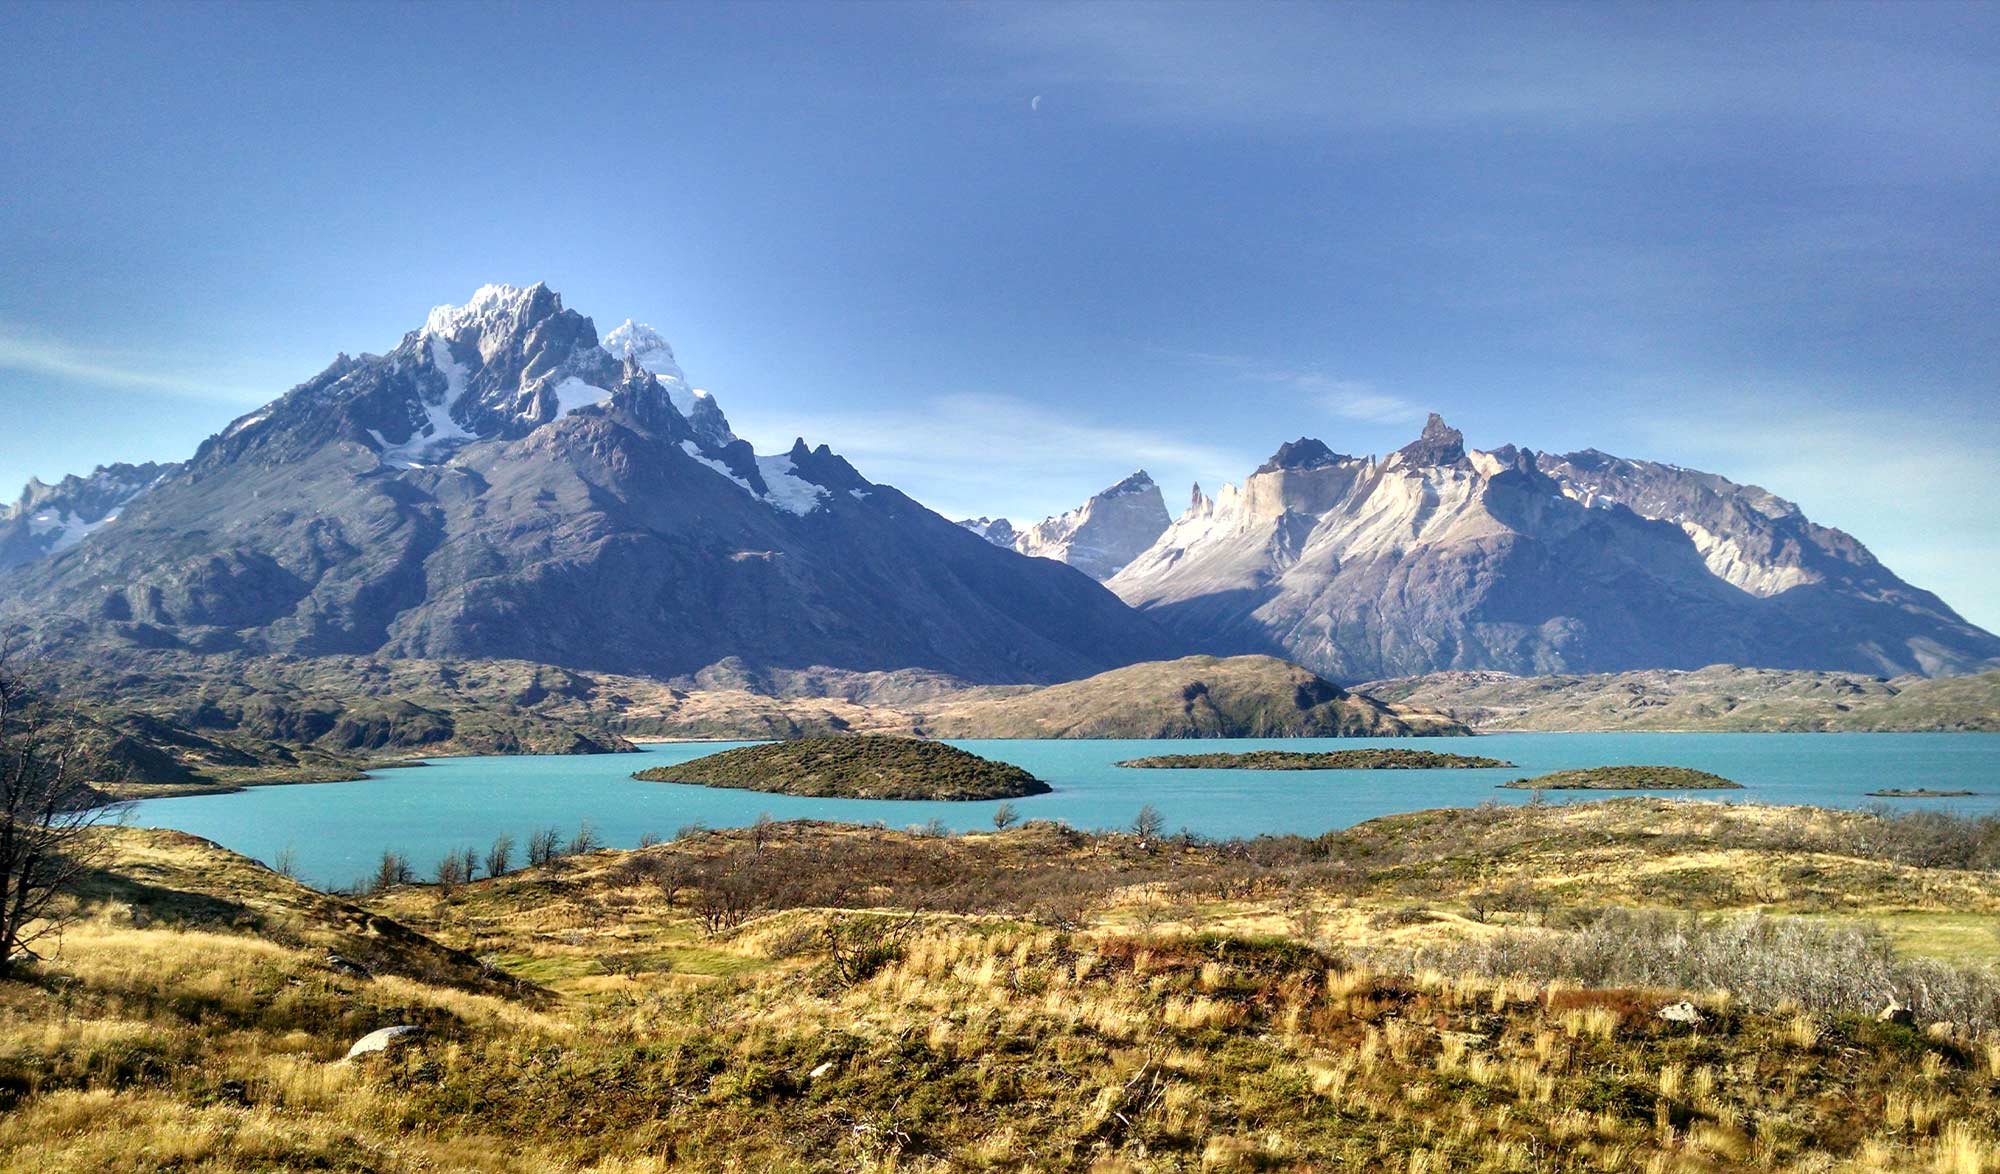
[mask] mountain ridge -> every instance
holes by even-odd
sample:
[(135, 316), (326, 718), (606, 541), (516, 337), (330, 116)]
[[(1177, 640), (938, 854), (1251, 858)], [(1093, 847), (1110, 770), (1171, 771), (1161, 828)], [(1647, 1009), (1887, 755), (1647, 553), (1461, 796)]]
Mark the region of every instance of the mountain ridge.
[(1814, 524), (1776, 495), (1711, 474), (1584, 453), (1553, 457), (1509, 445), (1489, 451), (1466, 448), (1462, 434), (1432, 413), (1420, 438), (1384, 458), (1347, 456), (1308, 436), (1286, 443), (1239, 486), (1226, 484), (1213, 498), (1195, 489), (1190, 505), (1153, 546), (1107, 582), (1116, 593), (1209, 652), (1284, 655), (1336, 680), (1369, 680), (1453, 669), (1491, 669), (1523, 674), (1696, 667), (1717, 662), (1873, 672), (1943, 674), (2000, 666), (2000, 638), (1967, 623), (1934, 595), (1902, 582), (1851, 536)]

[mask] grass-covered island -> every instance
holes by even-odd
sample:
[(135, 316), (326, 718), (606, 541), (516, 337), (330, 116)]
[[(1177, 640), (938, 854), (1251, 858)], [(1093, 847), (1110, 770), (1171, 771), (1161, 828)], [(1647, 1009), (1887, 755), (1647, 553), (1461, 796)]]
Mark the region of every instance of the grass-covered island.
[(885, 735), (849, 735), (812, 737), (734, 749), (684, 763), (636, 772), (635, 779), (744, 789), (810, 797), (964, 801), (1012, 798), (1048, 793), (1052, 788), (1018, 766), (990, 760), (940, 742)]
[(1741, 784), (1712, 773), (1683, 767), (1646, 765), (1610, 766), (1558, 771), (1532, 778), (1511, 781), (1499, 785), (1505, 789), (1536, 790), (1636, 791), (1653, 790), (1727, 790), (1742, 789)]
[(1865, 793), (1868, 797), (1887, 798), (1951, 798), (1976, 796), (1978, 792), (1966, 789), (1900, 788), (1885, 788)]
[(1468, 769), (1512, 767), (1513, 763), (1487, 757), (1398, 748), (1307, 752), (1264, 750), (1235, 753), (1209, 753), (1148, 756), (1115, 763), (1119, 767), (1157, 769), (1329, 770), (1338, 769)]

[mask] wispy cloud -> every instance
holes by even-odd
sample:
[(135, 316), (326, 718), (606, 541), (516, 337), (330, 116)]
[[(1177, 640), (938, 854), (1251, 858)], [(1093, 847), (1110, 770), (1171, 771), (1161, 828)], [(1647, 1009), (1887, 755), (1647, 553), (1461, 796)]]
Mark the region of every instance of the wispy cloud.
[(1934, 591), (1972, 622), (2000, 631), (2000, 593), (1988, 568), (2000, 563), (2000, 516), (1977, 505), (2000, 495), (2000, 471), (1991, 458), (1991, 423), (1970, 419), (1958, 435), (1942, 434), (1933, 423), (1890, 410), (1843, 409), (1825, 404), (1806, 389), (1770, 385), (1726, 395), (1681, 386), (1671, 398), (1680, 411), (1632, 419), (1633, 434), (1662, 458), (1716, 472), (1737, 481), (1757, 484), (1799, 504), (1812, 520), (1848, 531), (1868, 545), (1886, 565), (1916, 585)]
[(1067, 509), (1141, 466), (1166, 483), (1181, 477), (1213, 480), (1237, 474), (1255, 462), (1249, 455), (1150, 428), (1089, 419), (1078, 413), (1046, 407), (1012, 395), (961, 393), (938, 396), (912, 406), (823, 413), (763, 413), (751, 405), (730, 412), (733, 425), (762, 451), (784, 450), (796, 436), (829, 444), (873, 480), (891, 483), (946, 515), (993, 514), (1032, 519)]
[(212, 378), (184, 374), (151, 366), (131, 356), (103, 356), (87, 354), (62, 344), (32, 338), (0, 327), (0, 370), (9, 370), (97, 386), (158, 393), (187, 398), (234, 404), (254, 403), (269, 398), (268, 392), (221, 383)]
[(1162, 351), (1166, 354), (1199, 362), (1227, 371), (1244, 380), (1289, 390), (1340, 419), (1391, 426), (1425, 419), (1427, 409), (1403, 397), (1384, 390), (1367, 380), (1341, 377), (1310, 368), (1303, 369), (1246, 357), (1195, 351)]

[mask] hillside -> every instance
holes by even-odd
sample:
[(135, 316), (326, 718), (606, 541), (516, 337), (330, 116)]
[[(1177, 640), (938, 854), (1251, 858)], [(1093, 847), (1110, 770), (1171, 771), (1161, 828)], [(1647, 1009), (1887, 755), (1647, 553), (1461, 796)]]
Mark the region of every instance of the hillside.
[(924, 732), (939, 737), (1193, 738), (1208, 737), (1379, 736), (1452, 735), (1466, 732), (1458, 724), (1419, 707), (1394, 705), (1344, 690), (1300, 667), (1271, 657), (1247, 656), (1224, 658), (1201, 656), (1131, 666), (1078, 681), (1002, 695), (974, 693), (961, 699), (946, 697), (920, 707)]
[(1687, 673), (1659, 670), (1600, 675), (1519, 677), (1498, 673), (1449, 673), (1371, 682), (1355, 687), (1385, 700), (1440, 709), (1480, 730), (1685, 730), (1799, 732), (1844, 731), (2000, 731), (2000, 671), (1960, 677), (1883, 679), (1863, 675), (1711, 666)]
[(640, 770), (634, 779), (743, 789), (801, 796), (882, 800), (931, 800), (964, 801), (1015, 798), (1049, 792), (1049, 786), (1015, 765), (991, 760), (939, 742), (877, 734), (807, 738), (733, 749), (683, 763)]
[[(812, 823), (693, 835), (637, 852), (598, 852), (452, 887), (400, 885), (357, 900), (312, 893), (251, 862), (174, 833), (123, 831), (61, 953), (0, 990), (0, 1165), (49, 1171), (341, 1169), (524, 1172), (557, 1169), (1328, 1169), (1979, 1171), (1999, 1163), (2000, 984), (1977, 966), (1996, 951), (1978, 923), (2000, 911), (1989, 852), (1937, 850), (1936, 828), (1852, 813), (1623, 799), (1571, 806), (1430, 812), (1378, 821), (1318, 840), (1211, 845), (1080, 834), (1044, 825), (954, 839)], [(362, 1034), (401, 1023), (424, 1031), (388, 1057), (337, 1062)], [(1912, 991), (1914, 1025), (1877, 1021), (1883, 989)], [(1661, 1017), (1684, 1000), (1696, 1023)]]
[(627, 738), (767, 739), (850, 732), (963, 737), (1170, 737), (1455, 734), (1465, 728), (1421, 707), (1384, 705), (1269, 658), (1204, 658), (1144, 663), (1059, 686), (978, 686), (925, 669), (864, 673), (827, 668), (785, 671), (730, 661), (670, 680), (502, 660), (471, 661), (360, 657), (266, 657), (129, 651), (81, 661), (52, 662), (65, 689), (80, 700), (153, 715), (207, 735), (293, 741), (331, 754), (582, 753), (624, 749)]

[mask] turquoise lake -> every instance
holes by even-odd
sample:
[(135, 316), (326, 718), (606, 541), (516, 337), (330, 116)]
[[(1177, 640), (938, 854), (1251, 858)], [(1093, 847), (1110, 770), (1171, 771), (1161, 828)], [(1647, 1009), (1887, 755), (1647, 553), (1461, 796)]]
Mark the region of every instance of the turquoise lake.
[[(1013, 801), (1024, 819), (1059, 820), (1086, 830), (1124, 827), (1150, 802), (1170, 827), (1219, 838), (1275, 833), (1315, 834), (1383, 815), (1437, 807), (1527, 802), (1530, 793), (1495, 789), (1500, 782), (1557, 769), (1620, 764), (1663, 764), (1705, 769), (1744, 784), (1745, 790), (1699, 794), (1727, 802), (1939, 809), (1963, 813), (2000, 812), (2000, 734), (1523, 734), (1444, 740), (1315, 739), (1167, 741), (964, 740), (954, 744), (985, 756), (1018, 764), (1052, 784), (1055, 793)], [(695, 758), (741, 743), (653, 744), (637, 755), (447, 758), (349, 783), (263, 787), (232, 794), (147, 800), (132, 806), (130, 823), (188, 831), (268, 863), (289, 846), (304, 880), (342, 886), (369, 872), (385, 848), (405, 853), (424, 876), (446, 852), (511, 833), (519, 850), (533, 831), (554, 825), (567, 836), (586, 820), (608, 847), (634, 847), (646, 833), (668, 838), (685, 825), (744, 826), (766, 813), (777, 819), (816, 819), (904, 827), (938, 819), (953, 830), (988, 830), (995, 804), (814, 799), (631, 780), (634, 770)], [(1136, 770), (1111, 764), (1146, 754), (1271, 748), (1301, 750), (1411, 745), (1507, 759), (1517, 768), (1431, 771), (1336, 771)], [(1865, 796), (1870, 789), (1918, 788), (1974, 790), (1976, 797), (1932, 800), (1877, 800)], [(1549, 802), (1604, 798), (1604, 793), (1548, 793)]]

